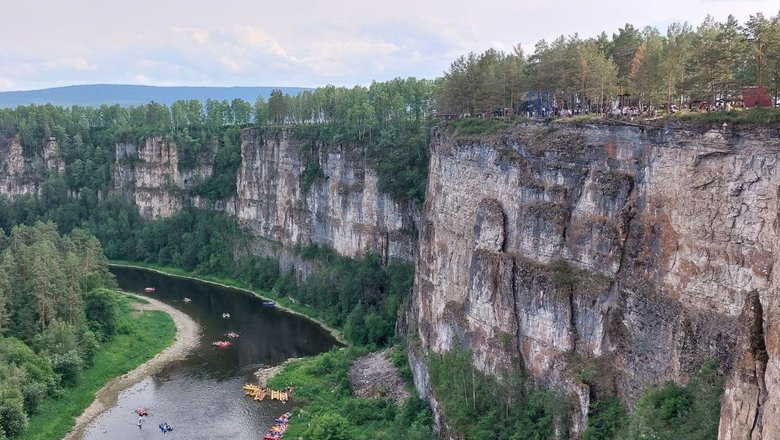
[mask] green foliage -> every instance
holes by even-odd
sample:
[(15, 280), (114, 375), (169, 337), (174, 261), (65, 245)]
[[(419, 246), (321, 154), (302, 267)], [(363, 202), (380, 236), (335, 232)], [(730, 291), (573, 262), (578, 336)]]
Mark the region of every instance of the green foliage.
[(53, 370), (60, 376), (63, 385), (72, 387), (76, 385), (77, 381), (81, 374), (83, 367), (83, 361), (76, 350), (71, 350), (63, 354), (53, 353), (51, 356)]
[(354, 344), (381, 347), (392, 342), (395, 322), (399, 307), (411, 290), (413, 278), (413, 265), (399, 261), (392, 261), (383, 266), (379, 256), (375, 254), (367, 254), (363, 259), (358, 261), (339, 256), (332, 252), (315, 246), (308, 246), (301, 249), (300, 253), (304, 258), (313, 259), (320, 263), (321, 270), (310, 277), (297, 288), (292, 288), (289, 294), (298, 300), (313, 307), (328, 324), (339, 327), (343, 327), (346, 338)]
[(222, 129), (223, 133), (221, 140), (220, 147), (217, 151), (212, 176), (205, 180), (198, 182), (194, 185), (192, 190), (194, 194), (200, 195), (210, 200), (223, 200), (236, 195), (236, 177), (241, 164), (241, 150), (240, 129), (236, 126), (230, 126)]
[(414, 200), (420, 205), (424, 199), (427, 180), (427, 171), (429, 158), (428, 139), (430, 128), (430, 123), (423, 124), (414, 122), (407, 122), (400, 125), (392, 125), (380, 130), (378, 140), (367, 149), (367, 158), (371, 166), (377, 171), (379, 182), (379, 189), (389, 194), (397, 200)]
[(15, 372), (13, 368), (5, 365), (0, 365), (0, 431), (9, 437), (17, 436), (27, 428), (28, 424), (27, 416), (24, 411), (24, 405), (23, 396), (21, 390), (21, 383), (20, 376)]
[(109, 340), (115, 335), (118, 321), (118, 307), (115, 294), (107, 288), (99, 288), (91, 290), (85, 294), (85, 312), (89, 328), (96, 334), (100, 335), (101, 339), (105, 340)]
[(56, 354), (63, 355), (77, 349), (79, 341), (77, 337), (75, 328), (70, 324), (55, 319), (50, 325), (33, 339), (33, 346), (38, 352), (45, 351), (51, 354)]
[(706, 362), (686, 387), (680, 386), (670, 381), (659, 387), (648, 390), (639, 400), (634, 411), (629, 418), (625, 432), (620, 438), (628, 440), (651, 438), (667, 440), (683, 438), (697, 440), (717, 438), (720, 410), (720, 398), (723, 391), (723, 379), (714, 362)]
[[(406, 79), (397, 78), (391, 81), (373, 84), (367, 88), (358, 86), (350, 89), (328, 86), (311, 92), (305, 91), (294, 97), (274, 93), (268, 103), (271, 108), (268, 122), (275, 124), (293, 124), (291, 131), (292, 138), (306, 146), (329, 145), (350, 148), (364, 147), (368, 164), (377, 171), (380, 189), (398, 200), (410, 200), (421, 203), (424, 197), (428, 160), (428, 138), (433, 110), (434, 83), (428, 80)], [(302, 187), (307, 191), (321, 172), (313, 162), (306, 169), (301, 177)]]
[[(0, 336), (0, 433), (9, 438), (25, 437), (28, 426), (27, 417), (36, 417), (47, 412), (46, 408), (55, 398), (72, 406), (70, 389), (78, 386), (84, 381), (85, 369), (101, 357), (100, 344), (88, 325), (97, 319), (105, 324), (105, 313), (99, 314), (95, 310), (106, 311), (105, 303), (115, 303), (114, 293), (100, 287), (113, 283), (107, 268), (107, 261), (97, 240), (82, 230), (74, 229), (69, 235), (60, 235), (53, 223), (39, 223), (32, 226), (18, 225), (13, 227), (10, 235), (0, 234), (0, 297), (4, 314), (0, 312), (0, 325), (6, 337)], [(56, 420), (60, 427), (56, 435), (45, 435), (40, 438), (60, 438), (72, 423), (73, 414), (69, 412), (55, 416), (47, 413), (47, 420)], [(92, 388), (89, 393), (80, 395), (79, 411), (89, 403), (95, 394)], [(28, 425), (34, 430), (41, 426), (37, 421)], [(100, 330), (107, 333), (108, 325), (101, 325)], [(103, 296), (96, 301), (94, 291)], [(135, 322), (123, 324), (131, 329)]]
[(588, 424), (583, 434), (583, 440), (608, 440), (613, 439), (625, 424), (627, 415), (625, 410), (617, 397), (612, 397), (605, 400), (597, 400), (590, 406), (588, 417)]
[(28, 429), (17, 438), (21, 440), (45, 440), (62, 437), (72, 428), (75, 419), (94, 399), (96, 391), (111, 379), (126, 373), (152, 357), (173, 342), (176, 330), (173, 321), (167, 314), (157, 311), (145, 311), (139, 314), (133, 313), (131, 300), (123, 296), (119, 296), (120, 321), (117, 327), (127, 329), (123, 332), (118, 332), (114, 339), (104, 344), (94, 358), (93, 365), (84, 369), (75, 387), (70, 388), (57, 400), (47, 399), (42, 402), (36, 414), (31, 416)]
[(319, 162), (315, 160), (309, 163), (301, 174), (300, 178), (301, 182), (301, 187), (304, 192), (308, 192), (315, 181), (320, 178), (325, 177), (320, 167)]
[(313, 440), (351, 440), (356, 438), (353, 431), (352, 427), (347, 419), (336, 413), (326, 413), (312, 419), (310, 427), (305, 434), (305, 438)]
[(0, 365), (9, 365), (17, 369), (22, 376), (25, 383), (35, 383), (40, 384), (51, 391), (58, 384), (58, 379), (53, 371), (50, 359), (44, 354), (39, 354), (35, 352), (20, 340), (12, 337), (10, 338), (3, 338), (0, 348)]
[(440, 355), (432, 354), (428, 360), (431, 383), (448, 422), (463, 438), (522, 439), (533, 439), (546, 440), (553, 437), (555, 425), (564, 439), (569, 403), (566, 397), (556, 395), (546, 390), (533, 388), (518, 372), (504, 375), (501, 380), (476, 370), (471, 353), (454, 350)]
[(675, 120), (686, 121), (719, 125), (724, 123), (729, 124), (749, 124), (777, 126), (780, 122), (780, 109), (774, 108), (754, 108), (756, 109), (738, 110), (733, 110), (726, 112), (691, 112), (681, 113), (670, 116), (670, 119)]
[(355, 358), (366, 354), (365, 349), (355, 348), (335, 349), (317, 356), (294, 361), (287, 364), (281, 372), (267, 382), (273, 388), (282, 388), (292, 383), (295, 388), (295, 402), (300, 405), (285, 436), (311, 438), (312, 433), (307, 434), (309, 426), (315, 426), (315, 420), (324, 417), (330, 420), (329, 414), (338, 414), (346, 420), (347, 424), (340, 422), (337, 426), (350, 426), (354, 438), (405, 439), (432, 440), (432, 414), (428, 405), (417, 396), (410, 397), (400, 408), (382, 398), (370, 399), (351, 396), (347, 372)]

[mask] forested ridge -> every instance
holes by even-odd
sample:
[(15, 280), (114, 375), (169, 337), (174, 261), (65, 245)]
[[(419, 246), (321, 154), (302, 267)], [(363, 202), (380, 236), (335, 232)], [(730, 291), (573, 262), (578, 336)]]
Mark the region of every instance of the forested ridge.
[(604, 32), (595, 37), (583, 38), (576, 33), (566, 36), (562, 35), (551, 42), (543, 40), (536, 43), (533, 54), (524, 54), (519, 45), (510, 54), (491, 49), (481, 54), (470, 53), (457, 59), (445, 74), (436, 96), (437, 110), (444, 113), (465, 114), (490, 114), (507, 109), (516, 114), (524, 113), (530, 100), (549, 101), (549, 108), (568, 109), (597, 112), (604, 111), (617, 104), (617, 95), (629, 95), (631, 105), (663, 107), (673, 104), (680, 106), (701, 102), (709, 104), (737, 99), (743, 86), (767, 86), (777, 98), (780, 76), (780, 21), (777, 16), (769, 18), (758, 13), (741, 25), (732, 15), (722, 22), (709, 16), (696, 27), (688, 23), (671, 23), (665, 31), (652, 27), (637, 28), (629, 23), (609, 36)]

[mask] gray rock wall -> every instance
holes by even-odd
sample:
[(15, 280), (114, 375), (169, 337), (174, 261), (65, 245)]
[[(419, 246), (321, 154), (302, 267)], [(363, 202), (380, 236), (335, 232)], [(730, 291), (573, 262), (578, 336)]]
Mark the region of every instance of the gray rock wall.
[[(413, 298), (413, 323), (424, 354), (464, 346), (473, 350), (477, 367), (492, 373), (518, 355), (536, 380), (571, 396), (574, 402), (573, 431), (577, 434), (585, 425), (589, 399), (581, 384), (570, 372), (570, 358), (601, 360), (613, 374), (615, 391), (631, 406), (647, 386), (669, 379), (685, 382), (706, 359), (717, 359), (729, 378), (723, 404), (721, 438), (774, 438), (780, 418), (780, 334), (776, 326), (778, 309), (773, 268), (777, 238), (779, 133), (767, 130), (729, 131), (598, 125), (581, 126), (529, 124), (492, 137), (452, 139), (444, 129), (435, 130)], [(739, 323), (758, 313), (764, 333), (739, 327)], [(766, 361), (755, 346), (756, 340), (766, 341)], [(501, 338), (511, 340), (510, 348), (502, 348)]]
[[(412, 261), (416, 254), (419, 213), (411, 202), (400, 204), (379, 190), (377, 174), (367, 166), (363, 149), (357, 146), (332, 146), (294, 139), (286, 129), (277, 134), (266, 134), (252, 129), (242, 132), (242, 164), (238, 175), (237, 220), (257, 236), (283, 245), (288, 248), (300, 245), (316, 244), (328, 247), (345, 256), (358, 258), (370, 251), (379, 253), (384, 259), (397, 258)], [(309, 187), (304, 187), (301, 176), (310, 168), (318, 165), (320, 171)]]

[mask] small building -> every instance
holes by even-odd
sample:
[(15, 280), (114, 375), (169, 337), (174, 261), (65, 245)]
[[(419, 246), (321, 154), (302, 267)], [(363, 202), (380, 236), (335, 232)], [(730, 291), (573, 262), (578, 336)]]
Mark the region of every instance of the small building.
[(768, 107), (772, 107), (772, 101), (767, 87), (761, 86), (746, 86), (741, 89), (742, 98), (745, 108)]

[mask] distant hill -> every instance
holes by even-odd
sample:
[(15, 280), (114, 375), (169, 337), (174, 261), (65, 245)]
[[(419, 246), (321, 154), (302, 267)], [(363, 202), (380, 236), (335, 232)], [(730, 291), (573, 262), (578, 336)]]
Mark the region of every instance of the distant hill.
[(68, 107), (73, 105), (94, 106), (119, 104), (123, 106), (140, 105), (153, 101), (163, 104), (169, 105), (175, 101), (193, 99), (205, 101), (209, 98), (219, 100), (230, 100), (238, 98), (254, 103), (258, 95), (267, 100), (272, 90), (277, 88), (290, 95), (297, 95), (300, 91), (312, 89), (297, 87), (164, 87), (133, 85), (119, 85), (97, 84), (95, 85), (80, 85), (25, 91), (18, 91), (0, 92), (0, 108), (22, 105), (50, 103), (56, 105)]

